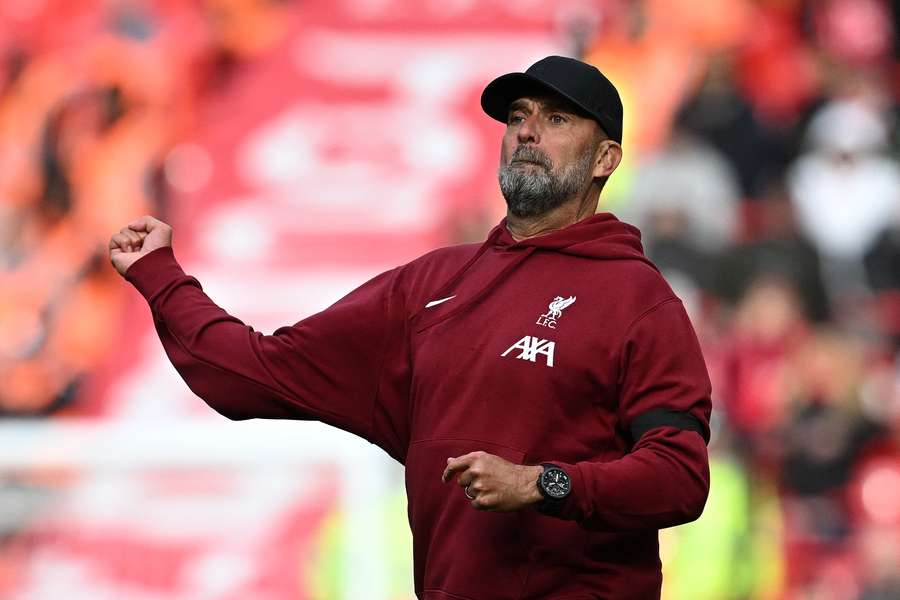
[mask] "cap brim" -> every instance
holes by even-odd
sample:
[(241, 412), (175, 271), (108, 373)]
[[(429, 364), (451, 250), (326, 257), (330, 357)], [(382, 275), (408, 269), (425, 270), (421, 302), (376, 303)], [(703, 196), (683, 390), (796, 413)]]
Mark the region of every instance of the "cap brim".
[(485, 87), (481, 97), (481, 105), (485, 113), (492, 118), (503, 123), (507, 123), (509, 106), (516, 99), (531, 95), (537, 95), (549, 93), (562, 97), (579, 109), (587, 116), (599, 121), (599, 116), (594, 114), (576, 100), (556, 87), (526, 73), (509, 73), (496, 78)]

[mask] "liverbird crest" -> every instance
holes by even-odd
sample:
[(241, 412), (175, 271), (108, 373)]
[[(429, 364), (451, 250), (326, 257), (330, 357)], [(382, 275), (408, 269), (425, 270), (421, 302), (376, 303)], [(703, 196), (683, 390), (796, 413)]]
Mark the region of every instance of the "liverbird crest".
[(567, 298), (561, 296), (557, 296), (548, 304), (548, 310), (545, 314), (541, 315), (536, 323), (540, 325), (548, 327), (552, 329), (556, 329), (556, 321), (561, 318), (563, 310), (572, 305), (576, 299), (575, 295)]

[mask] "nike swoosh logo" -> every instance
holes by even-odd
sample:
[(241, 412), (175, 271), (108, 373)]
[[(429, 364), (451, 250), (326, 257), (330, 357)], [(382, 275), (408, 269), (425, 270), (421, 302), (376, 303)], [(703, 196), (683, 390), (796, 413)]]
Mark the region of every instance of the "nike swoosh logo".
[(428, 302), (425, 306), (425, 308), (430, 308), (434, 306), (436, 306), (452, 299), (456, 297), (456, 295), (455, 295), (441, 299)]

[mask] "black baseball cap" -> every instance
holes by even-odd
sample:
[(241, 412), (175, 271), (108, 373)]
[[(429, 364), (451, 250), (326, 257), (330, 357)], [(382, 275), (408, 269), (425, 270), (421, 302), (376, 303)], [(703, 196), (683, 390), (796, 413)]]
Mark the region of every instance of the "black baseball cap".
[(558, 56), (548, 56), (533, 64), (523, 73), (509, 73), (496, 78), (486, 86), (481, 97), (482, 108), (489, 116), (503, 123), (507, 122), (509, 105), (516, 99), (532, 94), (549, 92), (560, 95), (599, 123), (609, 137), (618, 143), (622, 143), (622, 130), (623, 108), (619, 94), (613, 83), (595, 67), (576, 59)]

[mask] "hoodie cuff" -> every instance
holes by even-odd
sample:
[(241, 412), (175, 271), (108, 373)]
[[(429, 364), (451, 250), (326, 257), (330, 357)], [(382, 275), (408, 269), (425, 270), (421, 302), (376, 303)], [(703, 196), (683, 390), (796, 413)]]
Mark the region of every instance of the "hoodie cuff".
[(125, 279), (131, 283), (148, 302), (152, 303), (153, 298), (175, 281), (187, 277), (175, 258), (173, 249), (167, 246), (153, 250), (133, 263), (126, 271), (124, 275)]

